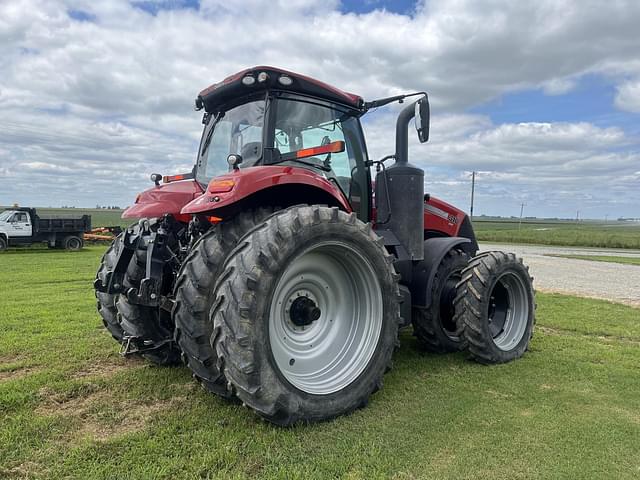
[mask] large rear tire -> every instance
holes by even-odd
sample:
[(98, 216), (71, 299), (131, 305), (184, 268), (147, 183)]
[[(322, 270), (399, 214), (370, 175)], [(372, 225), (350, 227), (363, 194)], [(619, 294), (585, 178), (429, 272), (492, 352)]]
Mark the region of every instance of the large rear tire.
[[(116, 305), (118, 313), (118, 319), (126, 337), (134, 338), (142, 356), (151, 362), (161, 365), (174, 365), (180, 363), (180, 350), (173, 338), (174, 332), (174, 327), (170, 312), (160, 307), (156, 307), (140, 305), (130, 302), (125, 294), (121, 294), (117, 300)], [(146, 276), (147, 249), (151, 235), (143, 233), (136, 250), (131, 259), (124, 277), (123, 284), (126, 290), (131, 288), (138, 290), (142, 281)], [(165, 276), (162, 295), (170, 293), (173, 287), (173, 273), (168, 262), (165, 266)], [(158, 228), (158, 223), (152, 223), (149, 227), (152, 231)], [(130, 227), (139, 232), (141, 228), (141, 223)]]
[(225, 269), (216, 286), (216, 301), (211, 313), (214, 324), (214, 341), (221, 369), (234, 392), (243, 402), (269, 421), (280, 425), (327, 420), (365, 406), (371, 394), (382, 387), (384, 373), (390, 369), (400, 321), (398, 278), (393, 267), (393, 260), (369, 225), (336, 208), (297, 206), (274, 215), (242, 239), (225, 264)]
[(468, 265), (468, 256), (459, 249), (451, 249), (440, 262), (434, 279), (432, 288), (428, 295), (431, 300), (428, 308), (413, 307), (412, 312), (412, 317), (414, 332), (421, 346), (426, 350), (436, 353), (456, 352), (466, 348), (466, 342), (462, 334), (462, 326), (456, 322), (454, 300), (456, 296), (456, 286), (461, 279), (461, 273)]
[[(118, 294), (111, 294), (100, 292), (96, 289), (95, 293), (97, 301), (97, 308), (105, 327), (116, 341), (121, 343), (123, 339), (124, 333), (119, 321), (116, 305)], [(103, 285), (106, 284), (106, 275), (115, 268), (116, 261), (121, 243), (121, 235), (114, 239), (110, 246), (102, 257), (100, 266), (97, 272), (96, 277)]]
[(172, 314), (175, 325), (175, 338), (182, 351), (182, 358), (191, 370), (195, 379), (199, 381), (207, 391), (229, 398), (233, 394), (226, 388), (226, 381), (217, 366), (217, 355), (211, 343), (213, 325), (210, 320), (210, 311), (215, 298), (213, 294), (215, 283), (222, 270), (224, 261), (243, 235), (273, 213), (273, 208), (260, 208), (241, 213), (232, 219), (215, 225), (197, 242), (182, 265), (176, 282), (175, 293), (175, 302)]
[(531, 277), (526, 266), (514, 254), (495, 251), (480, 254), (471, 260), (468, 266), (462, 273), (462, 279), (458, 286), (457, 296), (455, 301), (458, 320), (464, 322), (463, 334), (468, 343), (469, 352), (476, 361), (487, 364), (504, 363), (521, 357), (527, 349), (532, 336), (535, 322), (535, 296)]

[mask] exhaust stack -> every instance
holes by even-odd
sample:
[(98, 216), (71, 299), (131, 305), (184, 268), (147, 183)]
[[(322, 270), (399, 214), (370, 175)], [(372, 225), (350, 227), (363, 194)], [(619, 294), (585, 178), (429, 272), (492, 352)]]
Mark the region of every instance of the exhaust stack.
[(422, 260), (424, 256), (423, 244), (424, 238), (424, 171), (408, 162), (408, 131), (409, 123), (415, 116), (415, 102), (401, 110), (398, 117), (396, 127), (396, 144), (395, 163), (385, 170), (380, 171), (376, 178), (376, 195), (377, 219), (383, 222), (388, 219), (386, 223), (380, 225), (385, 229), (391, 230), (408, 252), (412, 260)]

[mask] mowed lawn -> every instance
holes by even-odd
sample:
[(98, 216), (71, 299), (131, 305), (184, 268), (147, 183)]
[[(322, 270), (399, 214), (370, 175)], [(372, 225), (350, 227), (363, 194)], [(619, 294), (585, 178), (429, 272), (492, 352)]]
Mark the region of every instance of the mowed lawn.
[(95, 246), (76, 253), (43, 249), (15, 250), (0, 254), (0, 478), (100, 478), (129, 479), (152, 478), (428, 478), (437, 479), (600, 478), (631, 479), (640, 478), (640, 310), (604, 302), (557, 295), (538, 295), (538, 326), (530, 351), (521, 360), (507, 365), (488, 367), (468, 361), (465, 354), (431, 355), (419, 352), (409, 332), (403, 334), (393, 370), (385, 378), (385, 388), (373, 396), (368, 408), (328, 423), (282, 429), (266, 423), (240, 405), (223, 401), (199, 389), (185, 367), (159, 368), (134, 358), (120, 358), (117, 345), (104, 330), (95, 309), (92, 280), (104, 247)]

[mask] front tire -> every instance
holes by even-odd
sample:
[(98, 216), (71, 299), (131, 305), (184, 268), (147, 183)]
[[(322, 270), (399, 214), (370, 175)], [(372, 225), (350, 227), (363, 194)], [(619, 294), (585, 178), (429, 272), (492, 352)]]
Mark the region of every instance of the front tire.
[(245, 236), (230, 256), (216, 288), (217, 299), (211, 314), (214, 325), (214, 343), (222, 370), (234, 392), (246, 404), (267, 420), (280, 425), (327, 420), (365, 406), (371, 394), (381, 388), (383, 375), (390, 367), (400, 322), (398, 278), (381, 239), (372, 231), (371, 226), (336, 208), (298, 206), (290, 208), (273, 216)]
[(4, 237), (0, 236), (0, 252), (6, 250), (7, 248), (7, 242)]
[(532, 281), (527, 268), (522, 261), (513, 254), (496, 251), (491, 251), (478, 255), (470, 261), (469, 265), (462, 273), (463, 277), (457, 288), (456, 307), (456, 314), (464, 324), (464, 336), (473, 359), (486, 364), (505, 363), (521, 357), (527, 349), (533, 333), (535, 318), (535, 299)]

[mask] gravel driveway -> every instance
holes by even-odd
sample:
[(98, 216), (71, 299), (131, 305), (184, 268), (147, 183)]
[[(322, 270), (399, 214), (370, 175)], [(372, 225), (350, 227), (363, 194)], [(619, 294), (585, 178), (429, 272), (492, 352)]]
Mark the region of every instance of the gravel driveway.
[(594, 261), (561, 258), (544, 256), (549, 254), (572, 255), (598, 255), (640, 257), (640, 250), (597, 249), (593, 248), (538, 246), (495, 244), (480, 243), (480, 251), (499, 250), (516, 253), (530, 268), (536, 290), (572, 294), (588, 297), (599, 298), (634, 306), (640, 307), (640, 266)]

